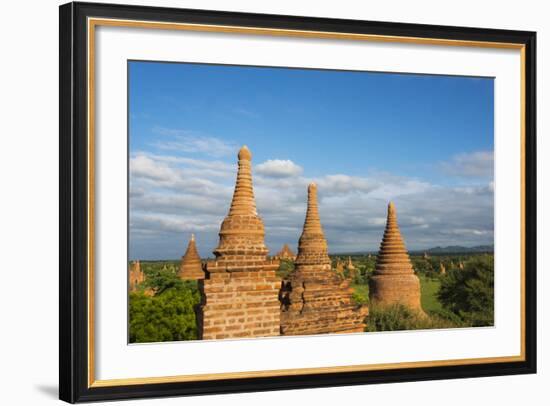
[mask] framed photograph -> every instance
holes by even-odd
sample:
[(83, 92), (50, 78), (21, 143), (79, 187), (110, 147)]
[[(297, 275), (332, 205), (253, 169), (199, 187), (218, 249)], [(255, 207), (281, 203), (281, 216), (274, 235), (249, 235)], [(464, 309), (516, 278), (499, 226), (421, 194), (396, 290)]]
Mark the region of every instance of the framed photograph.
[(536, 372), (536, 279), (535, 32), (531, 32), (69, 2), (60, 7), (60, 396), (68, 402), (302, 388), (532, 373)]

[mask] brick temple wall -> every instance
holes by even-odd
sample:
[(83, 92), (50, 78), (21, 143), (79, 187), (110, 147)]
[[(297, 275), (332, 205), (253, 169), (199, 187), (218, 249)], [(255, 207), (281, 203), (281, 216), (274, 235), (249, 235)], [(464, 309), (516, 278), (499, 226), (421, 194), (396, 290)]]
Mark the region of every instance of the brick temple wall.
[(201, 339), (218, 339), (277, 336), (280, 334), (280, 304), (278, 297), (281, 284), (280, 278), (276, 276), (275, 271), (278, 267), (278, 262), (267, 261), (259, 270), (250, 269), (246, 271), (242, 270), (231, 271), (219, 270), (220, 264), (216, 267), (214, 262), (207, 264), (207, 268), (215, 272), (208, 272), (207, 279), (200, 281), (199, 286), (203, 300), (202, 307), (198, 320)]

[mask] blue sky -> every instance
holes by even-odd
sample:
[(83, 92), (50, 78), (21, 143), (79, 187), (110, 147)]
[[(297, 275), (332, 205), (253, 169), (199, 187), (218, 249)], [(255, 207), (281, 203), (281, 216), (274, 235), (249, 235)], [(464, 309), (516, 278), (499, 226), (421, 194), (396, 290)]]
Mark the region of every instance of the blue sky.
[(493, 79), (443, 76), (148, 62), (129, 62), (130, 224), (130, 257), (145, 259), (176, 258), (182, 255), (191, 231), (196, 234), (201, 255), (209, 257), (217, 242), (217, 232), (229, 206), (236, 169), (236, 151), (246, 143), (253, 153), (254, 177), (258, 209), (266, 227), (266, 242), (274, 253), (285, 241), (295, 247), (301, 231), (305, 209), (305, 185), (314, 179), (319, 185), (321, 219), (332, 252), (376, 250), (383, 232), (384, 209), (389, 199), (395, 200), (403, 233), (409, 249), (420, 249), (439, 245), (466, 245), (489, 244), (493, 243)]

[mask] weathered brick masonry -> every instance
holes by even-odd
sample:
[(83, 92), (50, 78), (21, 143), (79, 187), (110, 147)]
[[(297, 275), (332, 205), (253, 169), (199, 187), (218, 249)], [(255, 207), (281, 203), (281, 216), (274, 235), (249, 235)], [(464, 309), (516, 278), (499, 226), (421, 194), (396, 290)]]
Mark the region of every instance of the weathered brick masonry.
[(315, 184), (310, 184), (308, 190), (308, 203), (306, 217), (301, 237), (300, 237), (295, 269), (284, 283), (281, 292), (281, 335), (302, 335), (311, 334), (363, 332), (365, 325), (363, 321), (368, 313), (367, 307), (355, 305), (352, 299), (352, 290), (349, 286), (349, 281), (343, 279), (332, 270), (326, 242), (319, 218), (317, 200), (317, 188)]
[(205, 279), (198, 282), (202, 300), (197, 312), (200, 339), (220, 339), (231, 338), (276, 336), (280, 334), (280, 304), (278, 298), (281, 282), (275, 272), (279, 265), (278, 261), (267, 259), (268, 250), (264, 242), (264, 225), (256, 210), (251, 171), (251, 153), (245, 145), (238, 153), (238, 170), (236, 184), (229, 212), (222, 224), (219, 234), (219, 246), (214, 250), (215, 260), (207, 261)]

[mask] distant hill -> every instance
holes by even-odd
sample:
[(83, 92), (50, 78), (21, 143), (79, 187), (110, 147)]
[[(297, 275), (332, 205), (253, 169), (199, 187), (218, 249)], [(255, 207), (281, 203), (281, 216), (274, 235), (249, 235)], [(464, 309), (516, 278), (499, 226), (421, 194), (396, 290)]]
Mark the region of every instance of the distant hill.
[[(457, 254), (480, 253), (490, 253), (494, 251), (494, 245), (480, 245), (478, 246), (469, 247), (461, 246), (451, 246), (441, 247), (439, 246), (427, 249), (421, 250), (411, 250), (409, 254), (416, 255), (420, 255), (425, 252), (429, 254), (435, 255), (448, 254)], [(362, 251), (358, 252), (352, 252), (330, 253), (330, 255), (339, 256), (355, 255), (359, 256), (360, 255), (377, 254), (377, 251)]]
[(425, 250), (418, 250), (414, 252), (416, 253), (422, 252), (420, 253), (426, 252), (429, 254), (449, 254), (472, 253), (477, 253), (494, 252), (494, 245), (480, 245), (472, 247), (456, 246), (452, 246), (440, 247), (440, 246), (432, 248)]

